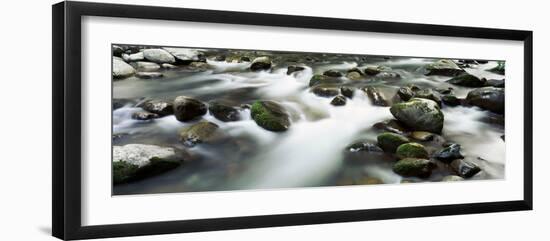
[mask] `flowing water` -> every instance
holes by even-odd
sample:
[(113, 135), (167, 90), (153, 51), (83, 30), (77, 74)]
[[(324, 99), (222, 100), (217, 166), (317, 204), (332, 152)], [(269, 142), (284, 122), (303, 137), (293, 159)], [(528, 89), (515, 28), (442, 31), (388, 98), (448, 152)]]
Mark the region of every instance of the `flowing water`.
[[(346, 146), (359, 140), (376, 143), (376, 136), (381, 132), (373, 128), (373, 124), (393, 118), (388, 107), (374, 106), (362, 90), (356, 89), (354, 95), (343, 107), (330, 105), (332, 98), (320, 97), (310, 92), (309, 81), (314, 74), (321, 74), (328, 69), (345, 71), (354, 67), (364, 68), (369, 65), (381, 65), (389, 67), (403, 77), (398, 80), (369, 80), (358, 83), (362, 86), (369, 85), (379, 86), (387, 93), (394, 94), (401, 85), (414, 84), (421, 87), (444, 88), (453, 87), (457, 97), (464, 98), (471, 88), (455, 86), (444, 82), (449, 77), (425, 76), (420, 70), (435, 59), (411, 58), (370, 58), (366, 60), (343, 55), (319, 56), (320, 61), (304, 62), (305, 70), (286, 75), (287, 67), (291, 62), (278, 62), (271, 70), (254, 72), (249, 70), (250, 62), (230, 63), (224, 61), (206, 60), (211, 68), (205, 71), (190, 71), (186, 69), (162, 70), (164, 77), (159, 79), (139, 79), (134, 77), (113, 81), (113, 99), (133, 99), (135, 102), (113, 111), (113, 134), (121, 136), (113, 140), (113, 145), (136, 143), (175, 147), (185, 152), (185, 163), (174, 170), (139, 181), (114, 186), (113, 194), (130, 194), (207, 191), (268, 188), (286, 188), (345, 185), (362, 178), (375, 178), (389, 184), (398, 184), (404, 179), (391, 170), (393, 161), (385, 157), (359, 165), (346, 163), (344, 150)], [(281, 104), (290, 112), (292, 124), (288, 131), (279, 133), (267, 131), (256, 124), (251, 118), (249, 108), (240, 108), (241, 120), (233, 122), (221, 122), (208, 113), (202, 119), (215, 123), (230, 140), (219, 143), (202, 143), (189, 149), (178, 141), (178, 130), (197, 122), (180, 122), (172, 115), (148, 121), (133, 120), (130, 114), (141, 109), (134, 104), (146, 98), (172, 99), (180, 95), (190, 96), (205, 102), (216, 100), (225, 100), (237, 107), (258, 100), (274, 100)], [(445, 118), (443, 136), (445, 140), (461, 144), (463, 155), (484, 158), (477, 163), (484, 171), (471, 179), (487, 179), (504, 178), (505, 145), (501, 137), (504, 133), (504, 126), (485, 121), (490, 113), (476, 107), (446, 106), (442, 108)], [(467, 72), (481, 77), (502, 79), (504, 77), (484, 70), (497, 66), (495, 62), (468, 67)], [(449, 172), (436, 172), (428, 179), (406, 178), (416, 182), (440, 181)]]

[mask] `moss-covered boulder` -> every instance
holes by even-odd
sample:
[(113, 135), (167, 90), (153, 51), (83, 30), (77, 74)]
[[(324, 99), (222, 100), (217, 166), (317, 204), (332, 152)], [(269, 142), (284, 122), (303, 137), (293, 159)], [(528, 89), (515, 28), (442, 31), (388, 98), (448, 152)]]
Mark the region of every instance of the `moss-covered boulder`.
[(414, 130), (419, 131), (426, 131), (434, 133), (441, 133), (444, 121), (444, 116), (437, 103), (431, 100), (420, 98), (413, 98), (407, 102), (397, 103), (391, 106), (390, 111), (393, 116), (402, 123)]
[(484, 109), (500, 114), (504, 114), (505, 102), (505, 92), (503, 88), (488, 87), (484, 87), (473, 90), (469, 92), (466, 98), (466, 102), (471, 105), (477, 106)]
[(449, 83), (456, 85), (468, 87), (482, 87), (486, 85), (486, 79), (483, 78), (481, 79), (473, 75), (466, 73), (462, 74), (454, 77), (446, 81)]
[(499, 61), (497, 66), (491, 69), (489, 69), (489, 71), (495, 73), (503, 75), (505, 74), (505, 62), (503, 61)]
[(451, 60), (446, 59), (442, 59), (430, 64), (429, 64), (425, 67), (426, 71), (425, 75), (435, 75), (452, 76), (456, 76), (461, 74), (465, 72), (463, 69), (459, 67), (456, 63)]
[(209, 103), (208, 108), (209, 112), (216, 118), (220, 120), (225, 122), (236, 121), (240, 120), (240, 114), (237, 108), (231, 106), (227, 104), (223, 103), (219, 101), (213, 101)]
[(321, 85), (317, 85), (311, 88), (311, 93), (312, 91), (315, 95), (323, 97), (331, 97), (336, 96), (340, 94), (340, 90), (338, 86), (326, 84), (319, 84)]
[(316, 85), (325, 84), (341, 84), (342, 82), (342, 80), (338, 78), (326, 76), (324, 75), (313, 75), (311, 79), (310, 78), (309, 86), (311, 87)]
[(289, 115), (285, 109), (279, 104), (273, 101), (255, 101), (251, 107), (251, 116), (259, 126), (267, 130), (277, 132), (285, 131), (291, 126)]
[(393, 165), (393, 171), (398, 174), (405, 177), (415, 177), (426, 178), (430, 176), (432, 172), (432, 170), (436, 168), (436, 164), (430, 161), (425, 159), (415, 158), (406, 158), (402, 159)]
[(272, 62), (270, 58), (266, 56), (262, 56), (264, 57), (259, 57), (253, 60), (252, 65), (251, 63), (250, 69), (254, 71), (263, 70), (267, 70), (271, 68), (272, 64)]
[(179, 132), (180, 140), (185, 146), (191, 147), (197, 144), (210, 141), (215, 137), (219, 128), (215, 123), (204, 121), (202, 121), (187, 127), (182, 128)]
[(409, 143), (408, 143), (400, 145), (396, 150), (396, 152), (397, 156), (401, 159), (408, 158), (427, 158), (429, 157), (428, 153), (426, 149), (423, 145), (416, 143), (411, 143), (413, 142)]
[(377, 140), (378, 144), (384, 151), (392, 153), (395, 153), (398, 147), (403, 144), (410, 142), (411, 141), (407, 138), (401, 135), (389, 132), (385, 132), (377, 136)]
[(207, 112), (207, 105), (198, 100), (190, 97), (184, 96), (179, 96), (175, 98), (173, 106), (174, 115), (178, 121), (185, 122), (190, 121), (206, 114)]
[(153, 145), (135, 144), (129, 144), (124, 146), (113, 146), (113, 159), (112, 163), (113, 179), (113, 183), (117, 184), (140, 180), (148, 177), (157, 175), (180, 166), (182, 162), (177, 157), (174, 149), (169, 147), (162, 147)]

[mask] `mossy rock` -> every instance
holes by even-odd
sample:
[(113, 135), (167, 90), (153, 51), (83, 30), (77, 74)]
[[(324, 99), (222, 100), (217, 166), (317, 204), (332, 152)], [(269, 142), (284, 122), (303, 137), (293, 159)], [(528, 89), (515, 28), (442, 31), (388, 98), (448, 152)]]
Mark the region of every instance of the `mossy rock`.
[(410, 141), (409, 139), (403, 136), (393, 133), (389, 132), (385, 132), (377, 136), (378, 147), (379, 146), (385, 151), (391, 153), (395, 153), (395, 152), (400, 145), (407, 143), (411, 142)]
[(482, 87), (486, 85), (486, 79), (481, 79), (473, 75), (466, 73), (465, 73), (458, 76), (454, 77), (447, 81), (449, 83), (456, 85), (468, 87)]
[(115, 184), (117, 184), (127, 182), (130, 180), (139, 168), (138, 166), (124, 161), (119, 161), (115, 162), (112, 162), (113, 182)]
[(118, 184), (130, 182), (144, 179), (148, 177), (155, 176), (175, 168), (182, 164), (181, 162), (174, 159), (167, 159), (156, 157), (152, 157), (148, 164), (140, 167), (137, 165), (133, 164), (123, 161), (116, 161), (112, 162), (113, 178), (113, 183)]
[(259, 126), (265, 129), (270, 131), (279, 132), (286, 131), (290, 126), (290, 122), (289, 115), (283, 107), (277, 103), (273, 101), (255, 101), (251, 107), (251, 116)]
[(426, 178), (430, 176), (432, 172), (432, 170), (436, 167), (435, 163), (425, 159), (415, 158), (406, 158), (402, 159), (393, 165), (393, 171), (398, 174), (405, 177), (415, 177)]
[(444, 116), (436, 102), (431, 100), (420, 98), (413, 98), (407, 102), (397, 103), (391, 106), (390, 111), (395, 118), (410, 128), (417, 131), (426, 131), (434, 133), (441, 133), (444, 121)]
[(426, 149), (423, 145), (416, 143), (408, 143), (400, 145), (396, 150), (396, 153), (398, 157), (402, 159), (407, 158), (427, 158), (429, 157), (428, 153)]

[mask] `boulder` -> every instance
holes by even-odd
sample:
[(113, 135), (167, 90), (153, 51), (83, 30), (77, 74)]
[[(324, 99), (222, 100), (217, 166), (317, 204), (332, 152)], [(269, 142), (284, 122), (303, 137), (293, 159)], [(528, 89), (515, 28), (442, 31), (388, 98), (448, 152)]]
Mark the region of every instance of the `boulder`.
[(342, 82), (342, 80), (338, 78), (330, 77), (323, 75), (314, 75), (310, 80), (309, 85), (310, 87), (321, 84), (341, 84)]
[(349, 71), (346, 75), (346, 79), (347, 78), (351, 80), (359, 80), (363, 78), (363, 75), (362, 77), (361, 73), (354, 71), (350, 72)]
[(286, 74), (289, 75), (295, 72), (301, 71), (305, 69), (304, 67), (300, 66), (290, 65), (292, 66), (288, 66)]
[(219, 136), (217, 132), (220, 127), (212, 122), (202, 121), (187, 127), (182, 128), (179, 133), (180, 140), (184, 145), (188, 147), (192, 147), (197, 144), (207, 142), (213, 140), (217, 135)]
[(155, 71), (159, 69), (160, 69), (161, 66), (159, 64), (151, 62), (142, 61), (139, 61), (130, 63), (135, 69), (142, 71)]
[(321, 84), (319, 85), (317, 85), (312, 88), (311, 91), (318, 96), (325, 97), (331, 97), (336, 96), (340, 94), (340, 89), (337, 87), (339, 86)]
[(391, 106), (390, 111), (393, 116), (402, 123), (403, 123), (410, 128), (417, 131), (426, 131), (434, 133), (441, 133), (443, 127), (444, 117), (437, 103), (431, 100), (419, 98), (413, 98), (407, 102), (397, 103)]
[(473, 90), (469, 92), (466, 98), (466, 102), (471, 105), (473, 105), (496, 113), (503, 114), (505, 110), (505, 93), (503, 88), (488, 87), (484, 87)]
[(385, 132), (377, 136), (377, 140), (378, 146), (382, 148), (385, 152), (394, 153), (395, 153), (398, 147), (403, 144), (408, 143), (411, 141), (407, 138), (401, 135), (389, 132)]
[(114, 184), (118, 184), (138, 180), (165, 172), (179, 166), (181, 162), (177, 157), (174, 149), (169, 147), (163, 147), (154, 145), (136, 144), (128, 144), (123, 146), (113, 146), (113, 159), (112, 163), (113, 177)]
[(369, 66), (365, 68), (363, 72), (367, 75), (373, 76), (378, 74), (383, 71), (390, 71), (391, 69), (392, 68), (381, 66)]
[(438, 105), (439, 106), (441, 106), (441, 101), (442, 103), (441, 97), (439, 93), (434, 91), (431, 89), (422, 89), (420, 90), (414, 91), (414, 93), (413, 97), (416, 98), (420, 98), (427, 99), (435, 101)]
[(141, 120), (149, 120), (154, 119), (159, 117), (159, 115), (157, 114), (144, 111), (137, 111), (139, 112), (134, 112), (131, 117), (132, 119)]
[(273, 101), (255, 101), (251, 107), (251, 116), (254, 121), (261, 127), (267, 130), (277, 132), (285, 131), (291, 126), (289, 115), (285, 109), (279, 104)]
[(122, 54), (122, 57), (124, 61), (129, 62), (142, 61), (144, 60), (144, 56), (143, 52), (136, 52), (138, 53), (130, 54)]
[(468, 87), (482, 87), (486, 85), (486, 79), (483, 78), (481, 79), (473, 75), (466, 73), (462, 74), (454, 77), (446, 81), (449, 83), (456, 85)]
[(164, 63), (160, 65), (162, 66), (160, 67), (167, 69), (174, 69), (178, 67), (176, 66), (171, 64), (165, 63)]
[(405, 177), (414, 177), (427, 178), (432, 174), (432, 170), (436, 168), (436, 164), (430, 161), (425, 159), (413, 158), (406, 158), (400, 160), (393, 165), (393, 171), (398, 174)]
[(368, 97), (373, 105), (382, 106), (389, 106), (389, 104), (387, 100), (384, 96), (383, 93), (380, 92), (379, 89), (373, 86), (368, 86), (362, 90), (365, 91)]
[(161, 48), (166, 51), (175, 57), (175, 62), (177, 62), (183, 64), (187, 64), (194, 61), (204, 61), (201, 57), (203, 53), (200, 50), (187, 48), (180, 48), (166, 47)]
[(396, 149), (396, 153), (398, 157), (398, 158), (402, 159), (407, 158), (423, 158), (425, 159), (429, 157), (428, 153), (426, 149), (423, 145), (416, 143), (411, 143), (413, 142), (409, 143), (406, 143), (401, 145)]
[(135, 76), (141, 79), (152, 79), (159, 78), (163, 77), (163, 74), (158, 72), (137, 72)]
[(469, 178), (475, 175), (481, 171), (481, 168), (472, 162), (467, 160), (462, 159), (458, 159), (451, 162), (450, 165), (453, 170), (458, 175), (464, 178)]
[(352, 87), (344, 86), (340, 88), (340, 91), (342, 95), (350, 99), (352, 99), (354, 94), (354, 89)]
[(183, 122), (194, 120), (194, 119), (204, 115), (207, 113), (207, 106), (199, 100), (190, 97), (184, 96), (179, 96), (174, 99), (173, 110), (174, 114), (177, 120)]
[(342, 106), (346, 104), (346, 98), (342, 95), (337, 95), (337, 96), (333, 98), (333, 100), (329, 103), (335, 106)]
[(176, 62), (176, 60), (174, 56), (167, 51), (163, 49), (146, 49), (142, 51), (143, 55), (146, 60), (160, 64), (165, 63), (169, 63), (171, 64)]
[(211, 114), (216, 118), (220, 120), (225, 122), (236, 121), (240, 120), (240, 114), (238, 110), (236, 108), (217, 101), (213, 101), (209, 103), (208, 109)]
[(442, 149), (434, 153), (433, 157), (445, 163), (449, 163), (457, 159), (461, 159), (464, 157), (463, 156), (460, 151), (461, 147), (459, 144), (457, 144), (453, 143)]
[(446, 59), (442, 59), (426, 66), (426, 75), (435, 75), (452, 76), (456, 76), (466, 72), (451, 60)]
[(271, 68), (272, 64), (272, 62), (270, 58), (266, 56), (262, 56), (264, 57), (259, 57), (254, 59), (250, 67), (250, 69), (254, 71), (263, 70), (267, 70)]
[(162, 117), (163, 116), (165, 116), (173, 114), (173, 103), (170, 101), (163, 100), (157, 99), (153, 99), (155, 100), (148, 100), (136, 105), (149, 112), (157, 114)]
[(128, 77), (132, 75), (136, 72), (134, 68), (130, 65), (125, 62), (121, 59), (117, 57), (113, 57), (112, 61), (113, 61), (112, 71), (112, 75), (113, 77), (118, 79)]
[(333, 77), (342, 77), (343, 75), (342, 73), (336, 70), (328, 70), (324, 72), (323, 73), (324, 76)]
[(383, 71), (375, 75), (376, 80), (377, 79), (386, 80), (397, 80), (401, 78), (401, 75), (399, 73), (387, 71)]

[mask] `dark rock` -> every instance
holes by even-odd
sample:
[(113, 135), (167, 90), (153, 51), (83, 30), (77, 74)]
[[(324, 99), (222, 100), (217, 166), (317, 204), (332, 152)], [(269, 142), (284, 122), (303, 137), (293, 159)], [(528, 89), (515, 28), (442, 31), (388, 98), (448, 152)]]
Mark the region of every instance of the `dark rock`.
[(122, 55), (124, 52), (124, 51), (121, 47), (116, 45), (112, 45), (112, 55), (118, 57), (122, 57)]
[(173, 103), (169, 101), (161, 100), (148, 100), (136, 105), (149, 112), (157, 114), (162, 117), (163, 116), (170, 115), (174, 113), (173, 110)]
[(364, 73), (367, 75), (373, 76), (378, 74), (383, 71), (387, 69), (381, 66), (370, 66), (364, 69)]
[(193, 98), (188, 97), (184, 96), (179, 96), (174, 99), (173, 110), (174, 114), (177, 120), (183, 122), (190, 121), (207, 113), (207, 108), (205, 104), (200, 101)]
[(342, 95), (348, 98), (352, 99), (354, 94), (354, 89), (352, 87), (344, 86), (340, 88), (340, 91)]
[(192, 147), (197, 144), (207, 142), (212, 140), (219, 128), (216, 124), (210, 122), (202, 121), (182, 129), (179, 131), (180, 140), (184, 145), (188, 147)]
[(410, 100), (414, 95), (414, 93), (411, 89), (410, 87), (401, 87), (397, 92), (397, 93), (401, 100), (406, 101)]
[(320, 84), (322, 85), (317, 85), (312, 88), (311, 91), (315, 94), (319, 96), (326, 97), (330, 97), (334, 96), (339, 95), (340, 90), (339, 89), (337, 86)]
[(435, 101), (438, 105), (439, 106), (441, 106), (441, 103), (442, 101), (440, 96), (439, 93), (435, 92), (431, 89), (424, 89), (416, 91), (415, 90), (413, 97), (416, 98), (420, 98), (427, 99)]
[(423, 141), (430, 141), (434, 139), (435, 135), (435, 134), (429, 132), (421, 131), (415, 131), (411, 133), (410, 137), (416, 140)]
[(382, 106), (389, 106), (389, 104), (388, 102), (381, 92), (375, 87), (371, 86), (367, 86), (367, 87), (362, 90), (364, 90), (371, 101), (373, 105)]
[(157, 114), (144, 111), (137, 111), (139, 112), (134, 112), (131, 117), (132, 119), (141, 120), (149, 120), (154, 119), (159, 117), (159, 115)]
[(324, 72), (323, 75), (330, 77), (341, 77), (344, 75), (340, 72), (335, 70), (328, 70)]
[(469, 92), (466, 98), (466, 102), (471, 105), (477, 106), (484, 109), (497, 113), (504, 114), (505, 98), (504, 88), (486, 87), (482, 88), (476, 89)]
[(277, 132), (285, 131), (291, 126), (289, 115), (283, 107), (277, 103), (273, 101), (255, 101), (251, 108), (251, 116), (259, 126), (267, 130)]
[(393, 165), (393, 171), (398, 174), (405, 177), (413, 177), (428, 178), (431, 174), (433, 169), (437, 168), (436, 167), (435, 163), (425, 159), (413, 158), (406, 158), (399, 161)]
[(335, 106), (342, 106), (346, 104), (346, 98), (342, 95), (337, 95), (339, 96), (334, 97), (332, 101), (329, 103)]
[(490, 61), (486, 60), (478, 60), (480, 59), (476, 60), (477, 63), (482, 64), (486, 64)]
[(433, 157), (445, 163), (449, 163), (453, 161), (453, 160), (460, 159), (464, 158), (460, 151), (461, 147), (459, 144), (450, 144), (450, 145), (434, 153)]
[(464, 178), (469, 178), (475, 175), (481, 171), (481, 168), (472, 162), (466, 160), (460, 159), (456, 159), (450, 163), (451, 168), (456, 172), (456, 174)]
[(250, 68), (250, 69), (254, 71), (263, 70), (267, 70), (271, 68), (272, 64), (272, 62), (270, 58), (265, 56), (263, 57), (259, 57), (255, 59), (254, 60), (251, 65)]
[(412, 129), (418, 131), (426, 131), (434, 133), (441, 133), (443, 128), (444, 116), (436, 102), (426, 99), (418, 98), (414, 98), (406, 102), (398, 103), (391, 106), (390, 111), (395, 118)]
[(504, 88), (505, 86), (505, 79), (489, 79), (491, 80), (487, 80), (486, 85), (489, 86), (495, 87), (498, 88)]
[(409, 139), (403, 136), (394, 133), (386, 132), (377, 136), (377, 140), (378, 144), (385, 152), (394, 153), (400, 145), (410, 142)]
[(115, 110), (123, 107), (127, 105), (134, 104), (135, 104), (135, 102), (131, 100), (127, 99), (112, 99), (112, 110)]
[(304, 67), (300, 66), (290, 65), (292, 66), (288, 66), (287, 71), (287, 75), (289, 75), (293, 73), (294, 72), (301, 71), (305, 69)]
[(461, 104), (461, 100), (456, 97), (457, 96), (451, 95), (443, 95), (441, 98), (442, 102), (446, 105), (451, 106), (457, 106)]
[(465, 72), (465, 71), (453, 62), (452, 60), (443, 59), (435, 62), (426, 66), (426, 71), (427, 71), (426, 75), (435, 75), (452, 76), (456, 76), (461, 74)]
[(464, 73), (449, 80), (446, 82), (453, 84), (461, 86), (470, 87), (482, 87), (486, 85), (486, 79), (479, 79), (479, 78), (475, 76), (470, 74)]
[(226, 57), (225, 55), (221, 55), (214, 57), (214, 61), (225, 61)]
[(231, 106), (222, 103), (220, 102), (214, 101), (209, 103), (209, 105), (208, 109), (213, 116), (218, 119), (225, 122), (233, 121), (237, 121), (240, 119), (240, 115), (239, 111), (235, 108)]

